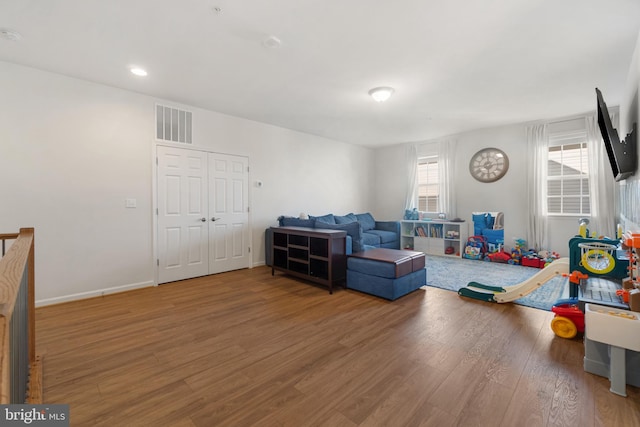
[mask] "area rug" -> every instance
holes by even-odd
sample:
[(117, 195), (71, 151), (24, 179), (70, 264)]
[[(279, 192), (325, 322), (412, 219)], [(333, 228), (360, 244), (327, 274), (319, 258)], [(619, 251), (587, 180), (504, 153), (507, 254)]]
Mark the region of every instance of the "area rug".
[[(515, 285), (529, 278), (541, 270), (540, 269), (506, 264), (449, 257), (427, 256), (426, 262), (427, 274), (427, 285), (457, 292), (460, 288), (464, 287), (470, 282), (474, 281), (482, 284), (501, 287)], [(550, 311), (555, 301), (560, 298), (568, 296), (569, 291), (568, 278), (559, 276), (550, 280), (529, 294), (515, 301), (516, 304), (535, 308)]]

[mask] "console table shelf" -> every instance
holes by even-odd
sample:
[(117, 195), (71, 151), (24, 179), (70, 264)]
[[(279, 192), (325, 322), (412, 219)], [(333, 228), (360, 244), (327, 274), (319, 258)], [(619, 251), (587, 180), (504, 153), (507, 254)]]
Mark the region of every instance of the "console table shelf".
[(346, 232), (339, 230), (317, 230), (300, 227), (270, 227), (273, 231), (272, 248), (272, 276), (276, 270), (307, 280), (327, 286), (332, 294), (333, 284), (344, 283), (346, 276)]
[(465, 222), (438, 221), (403, 220), (401, 223), (401, 244), (402, 249), (414, 250), (431, 255), (461, 257), (467, 238), (467, 226)]

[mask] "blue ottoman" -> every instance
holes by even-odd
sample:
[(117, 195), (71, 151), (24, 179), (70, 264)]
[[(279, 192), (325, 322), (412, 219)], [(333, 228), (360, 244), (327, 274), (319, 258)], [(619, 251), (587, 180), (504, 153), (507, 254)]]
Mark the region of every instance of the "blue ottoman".
[(349, 255), (347, 261), (347, 288), (356, 290), (391, 300), (394, 300), (415, 290), (426, 284), (425, 255), (421, 252), (381, 248), (375, 248)]

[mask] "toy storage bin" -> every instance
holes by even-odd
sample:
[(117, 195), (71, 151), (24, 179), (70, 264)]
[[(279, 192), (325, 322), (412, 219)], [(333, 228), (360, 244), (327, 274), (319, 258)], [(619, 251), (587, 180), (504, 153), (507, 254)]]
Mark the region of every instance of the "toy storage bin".
[(610, 391), (626, 397), (625, 384), (638, 386), (639, 379), (638, 372), (638, 356), (640, 349), (640, 313), (592, 304), (585, 304), (585, 348), (584, 367), (585, 371), (609, 378), (611, 382)]
[(521, 260), (521, 265), (524, 266), (532, 267), (537, 268), (544, 268), (545, 262), (545, 261), (538, 258), (531, 258), (523, 257)]

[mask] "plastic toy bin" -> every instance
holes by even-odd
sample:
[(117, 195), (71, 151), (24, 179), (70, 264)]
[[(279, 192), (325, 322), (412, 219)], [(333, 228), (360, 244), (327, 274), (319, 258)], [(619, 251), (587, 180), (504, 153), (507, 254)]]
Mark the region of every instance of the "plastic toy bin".
[(532, 258), (522, 257), (521, 261), (521, 265), (524, 266), (532, 267), (537, 268), (544, 268), (545, 262), (544, 260), (537, 258)]
[(591, 304), (586, 304), (585, 309), (586, 335), (589, 339), (611, 345), (635, 351), (640, 351), (640, 313), (623, 310)]
[[(638, 385), (637, 361), (640, 348), (640, 313), (591, 304), (585, 304), (585, 350), (584, 367), (585, 371), (608, 377), (611, 383), (610, 391), (626, 397), (626, 384)], [(630, 372), (626, 371), (629, 364)]]

